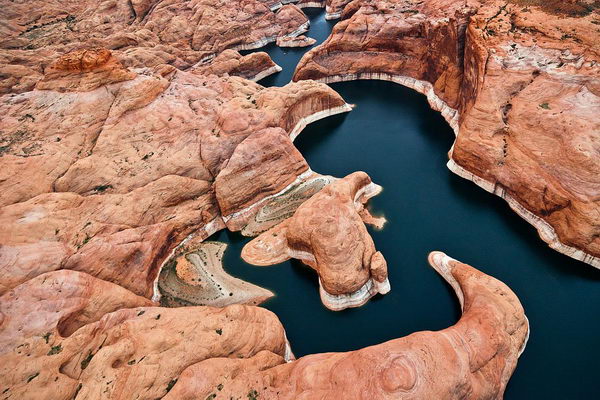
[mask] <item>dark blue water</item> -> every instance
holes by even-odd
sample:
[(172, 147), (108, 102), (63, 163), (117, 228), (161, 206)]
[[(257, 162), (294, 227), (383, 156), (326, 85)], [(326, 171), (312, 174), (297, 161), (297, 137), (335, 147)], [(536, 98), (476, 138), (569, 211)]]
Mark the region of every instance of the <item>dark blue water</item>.
[[(319, 352), (352, 350), (406, 335), (419, 330), (439, 330), (453, 324), (459, 317), (459, 306), (451, 290), (426, 262), (426, 255), (433, 250), (440, 250), (503, 281), (518, 294), (532, 326), (530, 341), (507, 388), (505, 399), (596, 399), (600, 397), (600, 271), (551, 250), (538, 238), (536, 230), (512, 212), (504, 201), (451, 173), (446, 167), (447, 153), (453, 142), (453, 133), (441, 116), (430, 109), (424, 97), (411, 90), (389, 82), (359, 81), (331, 85), (349, 102), (358, 105), (351, 113), (322, 120), (307, 127), (295, 142), (315, 172), (341, 177), (358, 170), (366, 171), (375, 182), (385, 187), (383, 193), (371, 200), (373, 213), (385, 215), (389, 222), (383, 231), (371, 231), (377, 247), (387, 259), (392, 290), (388, 295), (376, 297), (363, 307), (339, 312), (328, 311), (320, 303), (316, 273), (295, 260), (271, 267), (254, 267), (243, 262), (238, 255), (248, 239), (228, 232), (219, 232), (213, 238), (231, 243), (224, 257), (225, 268), (236, 276), (272, 290), (277, 295), (264, 306), (275, 312), (283, 323), (296, 356)], [(265, 49), (284, 70), (280, 74), (263, 80), (261, 84), (281, 86), (289, 82), (296, 64), (306, 49), (281, 49), (271, 45)], [(333, 24), (324, 20), (322, 11), (307, 11), (313, 24), (308, 34), (321, 42), (327, 37)]]

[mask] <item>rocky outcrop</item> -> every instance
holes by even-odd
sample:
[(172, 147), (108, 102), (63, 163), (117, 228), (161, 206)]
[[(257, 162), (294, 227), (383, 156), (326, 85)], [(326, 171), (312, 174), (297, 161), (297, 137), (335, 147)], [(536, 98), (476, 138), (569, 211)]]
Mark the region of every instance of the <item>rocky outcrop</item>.
[[(249, 221), (260, 208), (257, 204), (271, 201), (306, 172), (307, 164), (291, 143), (290, 136), (295, 136), (309, 119), (349, 109), (342, 98), (327, 86), (313, 82), (294, 83), (282, 88), (266, 88), (238, 77), (220, 77), (179, 71), (170, 66), (136, 70), (129, 80), (112, 79), (130, 73), (104, 52), (83, 53), (62, 57), (56, 65), (75, 65), (52, 70), (43, 83), (53, 88), (0, 97), (1, 129), (8, 141), (2, 144), (0, 180), (2, 187), (12, 189), (0, 191), (0, 222), (4, 228), (0, 233), (0, 259), (5, 269), (0, 279), (0, 294), (42, 273), (62, 269), (78, 270), (122, 286), (148, 299), (154, 295), (154, 283), (164, 262), (176, 246), (191, 235), (203, 239), (226, 225), (221, 217), (247, 210), (242, 217)], [(268, 154), (254, 151), (266, 144), (270, 145)], [(91, 89), (103, 79), (108, 79), (105, 85)], [(92, 53), (102, 61), (87, 61)], [(251, 184), (244, 180), (247, 176), (257, 177)], [(234, 197), (231, 188), (227, 185), (236, 185)]]
[(443, 114), (457, 134), (448, 165), (451, 170), (505, 199), (516, 212), (536, 227), (541, 237), (554, 249), (595, 266), (600, 266), (600, 194), (599, 122), (595, 111), (600, 103), (600, 50), (598, 46), (596, 22), (600, 17), (595, 6), (582, 2), (467, 1), (445, 0), (412, 1), (358, 0), (347, 5), (342, 16), (328, 40), (305, 55), (296, 72), (294, 80), (313, 79), (326, 82), (360, 79), (385, 79), (408, 86), (427, 95), (431, 106)]
[(300, 36), (291, 38), (287, 37), (277, 38), (277, 45), (281, 47), (308, 47), (313, 45), (316, 43), (316, 39), (311, 38), (302, 35)]
[(242, 257), (251, 264), (262, 266), (276, 264), (291, 258), (297, 258), (318, 272), (321, 299), (324, 305), (330, 309), (337, 311), (362, 305), (377, 293), (386, 294), (390, 289), (386, 262), (381, 253), (376, 251), (375, 246), (364, 224), (369, 223), (381, 227), (386, 220), (382, 218), (373, 218), (365, 208), (365, 203), (380, 192), (381, 188), (373, 183), (365, 172), (356, 172), (328, 185), (298, 207), (293, 216), (259, 236), (244, 247)]
[(125, 67), (153, 67), (163, 64), (169, 64), (184, 70), (200, 62), (206, 62), (227, 49), (254, 49), (276, 41), (278, 37), (292, 37), (305, 32), (308, 26), (308, 19), (298, 7), (289, 4), (275, 12), (270, 9), (267, 2), (258, 0), (242, 0), (233, 2), (224, 0), (105, 0), (99, 1), (85, 0), (70, 4), (57, 0), (20, 2), (0, 0), (0, 7), (3, 11), (2, 18), (0, 49), (0, 94), (15, 92), (19, 93), (31, 90), (52, 62), (61, 55), (81, 49), (110, 49)]
[(76, 397), (92, 399), (130, 399), (135, 398), (154, 399), (163, 397), (171, 390), (182, 372), (187, 368), (212, 358), (249, 359), (258, 354), (266, 354), (283, 364), (290, 355), (283, 328), (274, 314), (262, 308), (236, 305), (223, 308), (200, 307), (168, 308), (153, 307), (149, 300), (135, 295), (118, 286), (79, 272), (64, 270), (47, 273), (29, 281), (0, 296), (0, 383), (3, 398), (72, 399)]
[(268, 54), (264, 52), (256, 52), (243, 56), (238, 52), (234, 50), (225, 50), (207, 64), (199, 64), (191, 68), (190, 71), (196, 73), (206, 75), (213, 74), (219, 76), (231, 75), (232, 76), (238, 76), (256, 82), (270, 75), (282, 71), (281, 67), (274, 63)]
[(165, 399), (225, 398), (288, 399), (310, 398), (379, 399), (461, 399), (465, 398), (484, 399), (501, 399), (507, 383), (526, 344), (529, 332), (527, 319), (515, 294), (503, 283), (441, 253), (435, 251), (429, 258), (431, 264), (453, 288), (461, 304), (462, 316), (455, 325), (437, 332), (418, 332), (405, 337), (355, 351), (309, 355), (290, 363), (277, 365), (280, 360), (267, 353), (259, 354), (247, 360), (211, 359), (187, 368)]
[(46, 68), (45, 74), (44, 78), (37, 83), (36, 88), (42, 90), (52, 90), (61, 92), (72, 91), (91, 91), (97, 89), (98, 87), (134, 79), (136, 74), (123, 67), (119, 61), (113, 56), (109, 50), (104, 49), (100, 50), (82, 50), (73, 52), (61, 57)]
[(249, 306), (164, 308), (152, 306), (150, 300), (135, 295), (123, 288), (79, 272), (66, 270), (50, 272), (34, 278), (0, 296), (0, 383), (5, 397), (11, 398), (70, 399), (77, 397), (96, 399), (160, 398), (171, 399), (226, 398), (234, 397), (292, 399), (306, 397), (327, 397), (358, 398), (362, 395), (371, 398), (391, 399), (403, 395), (413, 398), (464, 398), (493, 399), (501, 397), (528, 338), (528, 323), (518, 299), (506, 285), (441, 253), (431, 253), (430, 263), (454, 289), (464, 314), (454, 326), (438, 332), (421, 332), (356, 351), (310, 355), (288, 363), (293, 358), (283, 329), (275, 315), (265, 309)]
[(200, 237), (183, 244), (165, 264), (161, 271), (157, 284), (162, 305), (172, 307), (196, 305), (222, 307), (233, 304), (244, 304), (257, 305), (274, 296), (272, 292), (229, 275), (223, 268), (223, 256), (227, 247), (226, 243), (210, 241), (199, 242)]

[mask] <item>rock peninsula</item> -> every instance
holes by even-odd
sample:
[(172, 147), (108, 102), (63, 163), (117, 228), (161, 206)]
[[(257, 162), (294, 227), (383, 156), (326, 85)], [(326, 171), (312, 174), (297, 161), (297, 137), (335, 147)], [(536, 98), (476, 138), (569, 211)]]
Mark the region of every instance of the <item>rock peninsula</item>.
[(366, 202), (381, 191), (381, 187), (373, 183), (365, 172), (356, 172), (326, 186), (299, 206), (292, 216), (251, 241), (242, 249), (242, 258), (249, 263), (262, 266), (276, 264), (291, 258), (297, 258), (312, 268), (318, 273), (321, 300), (326, 307), (335, 311), (363, 305), (373, 296), (379, 293), (386, 294), (391, 290), (388, 278), (387, 264), (382, 254), (376, 250), (372, 239), (365, 226), (366, 222), (382, 228), (385, 219), (372, 217), (364, 206)]

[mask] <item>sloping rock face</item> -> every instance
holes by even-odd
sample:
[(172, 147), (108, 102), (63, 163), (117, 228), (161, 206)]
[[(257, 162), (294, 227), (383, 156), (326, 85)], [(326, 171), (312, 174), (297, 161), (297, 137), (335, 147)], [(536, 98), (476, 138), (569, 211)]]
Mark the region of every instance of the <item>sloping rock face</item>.
[(437, 252), (430, 254), (430, 263), (452, 286), (461, 304), (463, 315), (455, 325), (439, 332), (418, 332), (406, 337), (347, 353), (330, 353), (309, 355), (290, 363), (274, 366), (278, 360), (268, 354), (258, 354), (249, 360), (211, 359), (186, 369), (165, 399), (223, 398), (290, 399), (336, 398), (353, 399), (460, 399), (464, 398), (491, 399), (502, 398), (506, 385), (527, 342), (529, 327), (523, 309), (514, 293), (503, 283), (441, 253)]
[(368, 175), (363, 172), (356, 172), (325, 187), (297, 208), (293, 216), (259, 236), (244, 247), (242, 255), (245, 261), (255, 265), (269, 265), (276, 264), (291, 258), (298, 258), (318, 272), (321, 300), (326, 307), (336, 311), (363, 305), (373, 296), (378, 293), (386, 294), (390, 289), (386, 262), (381, 253), (376, 251), (373, 241), (364, 224), (371, 223), (381, 227), (386, 220), (373, 218), (364, 207), (366, 202), (381, 191), (381, 187), (372, 183)]
[(311, 46), (316, 43), (316, 39), (307, 37), (303, 35), (296, 37), (289, 38), (291, 37), (279, 38), (277, 40), (277, 45), (281, 47), (307, 47)]
[(176, 250), (175, 254), (168, 260), (162, 269), (157, 284), (160, 295), (160, 301), (161, 305), (173, 307), (195, 305), (207, 305), (217, 307), (222, 307), (233, 304), (244, 304), (257, 305), (274, 296), (272, 292), (230, 275), (223, 269), (223, 256), (227, 247), (226, 243), (211, 241), (198, 242), (197, 240), (191, 240)]
[(442, 112), (457, 134), (448, 165), (451, 170), (507, 200), (513, 209), (537, 228), (541, 237), (554, 249), (595, 266), (600, 267), (600, 151), (598, 110), (600, 105), (600, 49), (598, 41), (600, 15), (597, 2), (571, 1), (477, 1), (435, 0), (418, 1), (356, 0), (346, 6), (342, 18), (327, 41), (305, 55), (298, 66), (294, 80), (313, 79), (325, 82), (359, 79), (385, 79), (411, 87), (427, 95), (432, 107)]
[[(315, 115), (327, 116), (331, 109), (349, 109), (341, 97), (325, 85), (309, 81), (270, 90), (238, 77), (221, 77), (184, 72), (165, 65), (150, 69), (127, 70), (104, 51), (70, 53), (57, 61), (39, 86), (47, 89), (0, 97), (2, 144), (0, 156), (3, 166), (1, 171), (0, 220), (4, 228), (0, 233), (0, 259), (5, 270), (0, 279), (0, 294), (42, 273), (60, 269), (78, 270), (120, 285), (141, 296), (152, 297), (155, 280), (162, 265), (174, 248), (191, 234), (202, 239), (225, 226), (222, 216), (248, 210), (243, 217), (249, 219), (258, 210), (253, 203), (281, 192), (308, 169), (305, 161), (292, 144), (290, 136)], [(260, 157), (254, 153), (258, 148), (271, 149)], [(257, 178), (250, 184), (244, 179), (253, 176)], [(230, 186), (235, 185), (235, 197)]]
[(174, 385), (183, 370), (211, 358), (247, 359), (263, 353), (283, 364), (289, 353), (283, 328), (275, 315), (262, 308), (236, 305), (223, 308), (200, 307), (168, 308), (153, 307), (150, 300), (138, 296), (117, 285), (78, 272), (63, 270), (41, 275), (5, 293), (0, 299), (0, 385), (2, 389), (2, 398), (64, 400), (76, 398), (95, 399), (154, 399), (163, 397)]
[(308, 26), (308, 19), (299, 8), (293, 5), (287, 5), (274, 13), (263, 1), (255, 0), (228, 1), (224, 0), (85, 0), (74, 2), (66, 2), (57, 0), (18, 2), (10, 0), (0, 0), (0, 8), (3, 12), (0, 32), (0, 93), (21, 92), (31, 90), (37, 81), (43, 77), (46, 67), (60, 55), (82, 49), (99, 48), (112, 50), (117, 58), (127, 67), (152, 67), (162, 64), (169, 64), (181, 69), (186, 69), (201, 61), (207, 61), (226, 49), (254, 49), (276, 41), (277, 37), (300, 35)]
[(163, 308), (153, 306), (150, 300), (133, 294), (125, 289), (84, 273), (66, 270), (50, 272), (34, 278), (0, 296), (0, 380), (3, 398), (72, 399), (76, 397), (88, 399), (205, 399), (254, 398), (269, 399), (330, 398), (334, 397), (392, 399), (399, 398), (463, 398), (492, 399), (501, 398), (507, 382), (526, 343), (528, 335), (528, 323), (518, 299), (504, 284), (441, 253), (431, 253), (429, 262), (453, 287), (462, 306), (463, 316), (453, 327), (437, 332), (419, 332), (406, 337), (352, 352), (309, 355), (293, 362), (283, 329), (275, 315), (264, 309), (250, 306)]
[(190, 71), (205, 75), (213, 74), (219, 76), (229, 75), (241, 77), (255, 82), (270, 75), (281, 71), (281, 67), (274, 63), (268, 54), (264, 52), (256, 52), (243, 56), (238, 52), (234, 50), (224, 50), (208, 64), (199, 64), (191, 68)]

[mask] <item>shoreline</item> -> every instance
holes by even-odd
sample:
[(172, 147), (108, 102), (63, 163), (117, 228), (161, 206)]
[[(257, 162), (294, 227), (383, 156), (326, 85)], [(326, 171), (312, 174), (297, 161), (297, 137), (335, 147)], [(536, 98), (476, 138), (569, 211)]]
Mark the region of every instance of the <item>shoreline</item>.
[[(453, 160), (452, 155), (455, 141), (449, 151), (450, 158), (447, 164), (448, 169), (455, 174), (474, 183), (483, 189), (505, 200), (513, 211), (524, 220), (536, 228), (539, 236), (549, 247), (560, 253), (587, 264), (600, 270), (600, 257), (596, 257), (580, 249), (566, 245), (560, 241), (553, 227), (547, 222), (522, 206), (515, 198), (507, 194), (504, 188), (475, 175), (461, 167)], [(425, 95), (432, 109), (441, 113), (452, 129), (457, 137), (459, 133), (458, 110), (451, 108), (434, 92), (433, 85), (429, 82), (401, 75), (396, 75), (374, 72), (376, 73), (367, 73), (335, 75), (314, 80), (325, 84), (358, 80), (379, 80), (388, 81), (405, 86)]]

